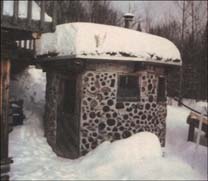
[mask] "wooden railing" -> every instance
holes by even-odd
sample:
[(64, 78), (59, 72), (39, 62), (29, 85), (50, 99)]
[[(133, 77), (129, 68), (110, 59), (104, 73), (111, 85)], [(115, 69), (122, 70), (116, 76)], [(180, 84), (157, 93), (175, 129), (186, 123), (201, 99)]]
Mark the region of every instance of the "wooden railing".
[(3, 13), (4, 1), (1, 1), (1, 28), (12, 29), (22, 30), (26, 31), (35, 32), (51, 32), (55, 30), (56, 22), (56, 5), (57, 1), (52, 1), (53, 5), (52, 22), (47, 22), (45, 17), (46, 13), (46, 6), (45, 1), (40, 1), (40, 20), (36, 20), (32, 19), (33, 3), (31, 0), (27, 1), (27, 13), (26, 18), (21, 18), (18, 16), (19, 12), (19, 0), (14, 0), (13, 7), (13, 16), (5, 15)]
[(24, 40), (16, 41), (17, 47), (17, 48), (21, 48), (34, 51), (35, 53), (36, 48), (35, 43), (35, 39), (31, 39), (29, 40)]

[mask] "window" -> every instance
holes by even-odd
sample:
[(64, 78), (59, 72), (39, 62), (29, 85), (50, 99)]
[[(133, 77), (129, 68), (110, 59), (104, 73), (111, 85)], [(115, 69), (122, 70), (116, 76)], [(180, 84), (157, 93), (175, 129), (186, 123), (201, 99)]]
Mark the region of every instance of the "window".
[(76, 92), (76, 81), (75, 79), (71, 79), (69, 80), (65, 80), (64, 85), (64, 94), (63, 105), (63, 109), (65, 113), (73, 114), (75, 110)]
[(135, 101), (139, 99), (140, 94), (139, 90), (139, 86), (138, 77), (133, 75), (121, 75), (119, 76), (118, 85), (118, 90), (117, 94), (118, 100), (123, 101)]
[(166, 97), (165, 90), (166, 90), (165, 79), (164, 77), (159, 77), (158, 84), (157, 100), (158, 102), (165, 101), (166, 101)]

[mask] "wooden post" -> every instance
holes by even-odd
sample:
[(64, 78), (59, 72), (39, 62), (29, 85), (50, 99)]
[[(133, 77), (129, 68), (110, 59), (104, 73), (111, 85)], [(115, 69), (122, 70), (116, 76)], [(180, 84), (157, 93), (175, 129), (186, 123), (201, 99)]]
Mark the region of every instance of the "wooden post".
[(27, 15), (28, 25), (30, 26), (31, 25), (32, 15), (32, 1), (28, 1), (28, 6)]
[(10, 163), (12, 163), (11, 157), (10, 159), (8, 156), (8, 118), (9, 102), (9, 98), (10, 70), (10, 60), (8, 59), (2, 59), (0, 63), (0, 76), (1, 74), (0, 81), (0, 117), (1, 125), (0, 129), (1, 129), (0, 133), (1, 137), (1, 158), (0, 162), (1, 176), (1, 180), (8, 180), (9, 178), (8, 173), (10, 169)]
[(188, 141), (194, 141), (194, 137), (195, 125), (193, 121), (192, 121), (190, 117), (189, 129), (188, 132)]
[(44, 28), (45, 16), (45, 1), (41, 1), (41, 5), (40, 18), (40, 27), (43, 31)]
[(197, 132), (196, 146), (196, 150), (197, 149), (200, 142), (200, 137), (202, 133), (203, 117), (203, 113), (201, 113), (199, 122), (199, 126)]
[(53, 17), (52, 22), (52, 31), (55, 31), (56, 27), (57, 15), (57, 1), (55, 0), (53, 3), (53, 12), (52, 19)]
[(18, 16), (19, 12), (18, 14), (19, 8), (19, 2), (20, 1), (16, 0), (14, 2), (14, 7), (13, 12), (14, 10), (13, 21), (15, 25), (17, 22)]

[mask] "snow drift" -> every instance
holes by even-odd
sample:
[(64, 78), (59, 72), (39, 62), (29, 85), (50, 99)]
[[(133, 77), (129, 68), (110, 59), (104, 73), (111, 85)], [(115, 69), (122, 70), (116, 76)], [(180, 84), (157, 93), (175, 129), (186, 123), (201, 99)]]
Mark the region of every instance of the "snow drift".
[(148, 61), (153, 62), (170, 64), (181, 65), (181, 59), (179, 51), (175, 45), (170, 41), (164, 38), (157, 36), (124, 28), (113, 26), (90, 23), (81, 23), (72, 23), (64, 24), (56, 26), (56, 31), (53, 33), (47, 33), (42, 35), (40, 40), (37, 40), (36, 43), (37, 50), (36, 51), (37, 55), (53, 54), (57, 54), (59, 56), (71, 56), (77, 58), (102, 59), (120, 60), (133, 61)]

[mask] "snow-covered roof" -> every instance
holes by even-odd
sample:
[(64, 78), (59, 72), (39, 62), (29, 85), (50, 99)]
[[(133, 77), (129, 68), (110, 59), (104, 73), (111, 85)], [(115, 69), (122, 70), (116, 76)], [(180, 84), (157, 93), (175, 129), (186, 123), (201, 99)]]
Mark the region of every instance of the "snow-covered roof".
[[(12, 16), (14, 15), (14, 0), (3, 0), (3, 15)], [(28, 1), (23, 0), (19, 0), (19, 4), (18, 17), (21, 18), (27, 18), (28, 2)], [(40, 20), (40, 11), (41, 11), (39, 6), (35, 3), (37, 2), (32, 1), (32, 19), (35, 20)], [(45, 21), (48, 22), (52, 22), (52, 18), (45, 13)]]
[(128, 29), (114, 26), (105, 25), (90, 23), (71, 23), (59, 25), (56, 27), (56, 31), (53, 33), (47, 33), (42, 35), (40, 40), (37, 40), (36, 45), (37, 49), (36, 51), (37, 55), (44, 55), (52, 53), (57, 53), (57, 56), (71, 56), (76, 58), (97, 59), (115, 60), (134, 61), (141, 61), (158, 63), (178, 65), (181, 65), (181, 58), (180, 53), (176, 46), (170, 41), (164, 38), (146, 33)]

